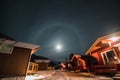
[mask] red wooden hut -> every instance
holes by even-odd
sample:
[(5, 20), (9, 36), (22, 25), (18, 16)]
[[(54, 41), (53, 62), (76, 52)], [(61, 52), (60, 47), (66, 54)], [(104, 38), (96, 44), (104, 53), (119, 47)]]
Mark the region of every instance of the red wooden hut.
[(119, 68), (120, 64), (120, 32), (116, 32), (114, 33), (113, 33), (109, 35), (104, 36), (97, 39), (93, 44), (87, 51), (85, 54), (88, 55), (90, 55), (96, 58), (98, 62), (98, 65), (91, 65), (92, 70), (97, 73), (118, 73), (116, 72), (120, 70)]
[(71, 69), (77, 71), (85, 71), (89, 69), (87, 68), (85, 60), (83, 59), (82, 58), (80, 55), (74, 54), (70, 62), (71, 64)]

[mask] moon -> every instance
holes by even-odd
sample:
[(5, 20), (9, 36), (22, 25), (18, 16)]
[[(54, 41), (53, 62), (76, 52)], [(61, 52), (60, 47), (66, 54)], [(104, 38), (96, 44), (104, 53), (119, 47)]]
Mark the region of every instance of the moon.
[(56, 50), (60, 51), (62, 49), (62, 45), (61, 44), (57, 44), (56, 46)]

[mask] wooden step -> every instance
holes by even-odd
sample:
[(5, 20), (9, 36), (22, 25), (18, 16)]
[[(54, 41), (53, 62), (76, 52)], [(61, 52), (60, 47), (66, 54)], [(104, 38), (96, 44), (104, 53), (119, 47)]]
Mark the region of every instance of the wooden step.
[(120, 74), (115, 74), (115, 76), (120, 77)]
[(92, 70), (96, 73), (107, 73), (114, 74), (112, 73), (116, 74), (118, 72), (116, 66), (117, 65), (111, 64), (107, 65), (93, 65), (91, 66)]
[(116, 74), (115, 75), (113, 78), (115, 80), (120, 80), (120, 73), (119, 72)]
[(120, 71), (116, 72), (119, 74), (120, 74)]
[(120, 80), (120, 77), (115, 77), (117, 76), (113, 77), (113, 80)]

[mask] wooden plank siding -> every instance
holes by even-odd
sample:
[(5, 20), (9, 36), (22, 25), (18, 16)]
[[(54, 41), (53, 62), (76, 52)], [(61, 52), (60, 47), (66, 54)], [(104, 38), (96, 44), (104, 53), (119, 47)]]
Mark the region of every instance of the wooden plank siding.
[(15, 75), (13, 76), (19, 75), (23, 76), (27, 74), (26, 73), (28, 66), (29, 59), (31, 54), (30, 55), (31, 51), (30, 49), (26, 49), (18, 47), (14, 47), (12, 54), (4, 54), (0, 53), (0, 75), (2, 76), (7, 75), (5, 76)]

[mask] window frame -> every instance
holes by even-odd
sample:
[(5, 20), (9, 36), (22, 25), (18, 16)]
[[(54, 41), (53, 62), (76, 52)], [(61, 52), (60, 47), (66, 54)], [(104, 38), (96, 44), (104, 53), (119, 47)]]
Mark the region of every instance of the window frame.
[[(115, 57), (117, 57), (117, 63), (119, 61), (118, 56), (116, 53), (117, 52), (113, 49), (108, 50), (103, 52), (101, 52), (101, 56), (104, 64), (108, 64), (110, 61), (107, 55), (107, 52), (112, 51), (114, 52)], [(106, 57), (106, 61), (105, 59)]]

